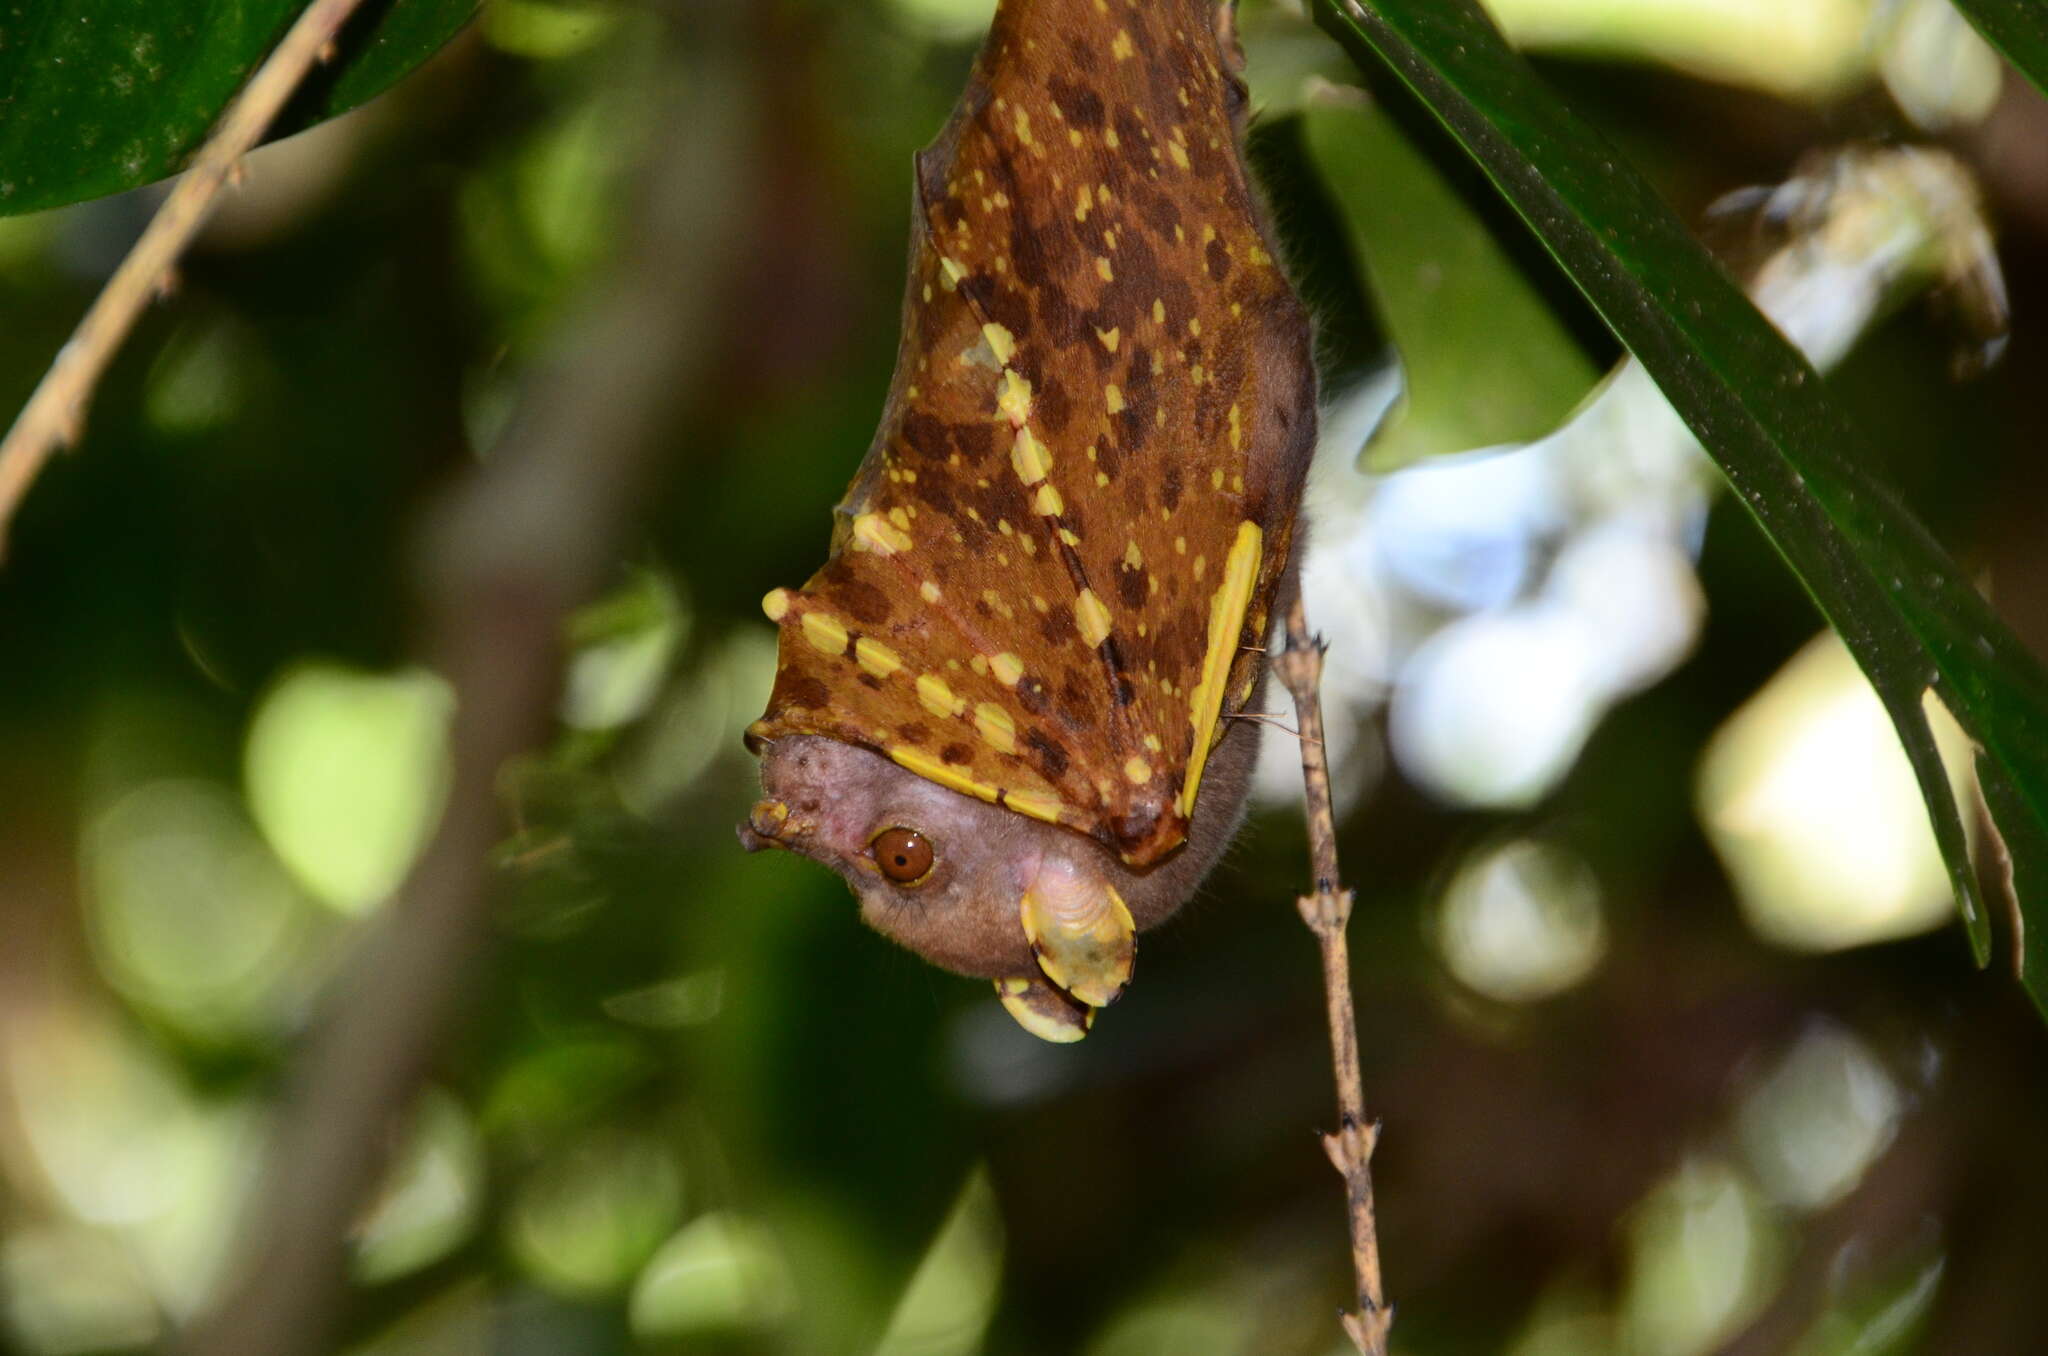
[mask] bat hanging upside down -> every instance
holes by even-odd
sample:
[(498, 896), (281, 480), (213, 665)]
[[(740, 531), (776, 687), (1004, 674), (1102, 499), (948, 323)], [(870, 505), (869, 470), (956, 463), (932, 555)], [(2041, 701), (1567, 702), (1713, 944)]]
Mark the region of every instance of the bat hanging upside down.
[(1076, 1041), (1131, 979), (1137, 931), (1170, 917), (1213, 865), (1242, 819), (1260, 726), (1234, 717), (1260, 698), (1269, 618), (1293, 587), (1295, 524), (1316, 427), (1309, 323), (1275, 258), (1241, 154), (1246, 100), (1229, 4), (1199, 0), (1003, 0), (967, 88), (940, 138), (917, 158), (910, 270), (896, 371), (878, 432), (837, 514), (830, 558), (803, 588), (771, 591), (763, 606), (780, 628), (779, 668), (766, 714), (748, 728), (765, 792), (739, 833), (748, 850), (783, 846), (823, 862), (848, 880), (869, 924), (941, 967), (994, 980), (1003, 1003), (1025, 1028), (1048, 1040)]

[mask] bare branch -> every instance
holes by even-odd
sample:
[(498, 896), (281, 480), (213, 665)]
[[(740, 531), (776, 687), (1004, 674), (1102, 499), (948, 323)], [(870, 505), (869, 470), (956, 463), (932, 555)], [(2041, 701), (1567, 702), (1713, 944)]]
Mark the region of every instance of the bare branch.
[(90, 398), (113, 358), (149, 302), (170, 292), (177, 262), (214, 210), (221, 190), (235, 175), (241, 158), (256, 144), (315, 64), (331, 59), (335, 37), (363, 0), (312, 0), (280, 43), (249, 80), (52, 363), (0, 446), (0, 549), (14, 515), (36, 476), (54, 453), (77, 442)]
[(1354, 896), (1340, 885), (1333, 811), (1318, 692), (1324, 652), (1323, 642), (1309, 634), (1302, 603), (1297, 595), (1286, 621), (1287, 646), (1273, 661), (1274, 670), (1289, 690), (1296, 708), (1307, 805), (1307, 822), (1316, 892), (1298, 899), (1298, 908), (1321, 948), (1340, 1128), (1323, 1136), (1323, 1148), (1346, 1183), (1347, 1209), (1356, 1281), (1357, 1311), (1342, 1314), (1343, 1327), (1362, 1356), (1386, 1356), (1393, 1311), (1384, 1300), (1370, 1166), (1380, 1127), (1366, 1118), (1346, 936)]
[(601, 584), (693, 375), (701, 375), (715, 326), (716, 295), (740, 236), (730, 195), (702, 188), (745, 180), (749, 91), (739, 62), (725, 55), (663, 72), (668, 99), (649, 98), (657, 145), (647, 165), (642, 214), (612, 278), (568, 328), (559, 358), (536, 371), (506, 436), (465, 483), (426, 544), (428, 657), (456, 688), (455, 775), (447, 812), (422, 860), (330, 996), (324, 1017), (283, 1100), (284, 1111), (244, 1236), (248, 1248), (218, 1305), (183, 1344), (195, 1356), (296, 1356), (324, 1350), (346, 1287), (347, 1236), (464, 1001), (489, 935), (493, 848), (506, 832), (496, 787), (504, 762), (546, 739), (559, 696), (564, 614)]

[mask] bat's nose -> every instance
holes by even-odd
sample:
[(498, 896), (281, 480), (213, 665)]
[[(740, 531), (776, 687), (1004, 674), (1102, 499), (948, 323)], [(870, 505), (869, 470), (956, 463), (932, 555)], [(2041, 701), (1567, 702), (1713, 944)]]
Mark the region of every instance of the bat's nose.
[(785, 846), (780, 840), (790, 813), (787, 803), (766, 798), (753, 806), (746, 821), (738, 826), (737, 833), (743, 848), (751, 853), (770, 847)]

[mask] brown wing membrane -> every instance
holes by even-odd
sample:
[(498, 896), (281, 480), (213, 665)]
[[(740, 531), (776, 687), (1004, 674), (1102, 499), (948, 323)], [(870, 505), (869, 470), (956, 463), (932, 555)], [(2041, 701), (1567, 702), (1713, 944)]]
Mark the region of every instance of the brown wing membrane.
[(1307, 458), (1307, 325), (1259, 227), (1231, 112), (1243, 105), (1207, 0), (1005, 0), (953, 121), (918, 161), (918, 207), (898, 364), (882, 425), (844, 504), (831, 559), (801, 590), (776, 590), (764, 605), (783, 628), (779, 677), (756, 737), (812, 732), (874, 748), (938, 783), (1101, 838), (1137, 866), (1151, 863), (1183, 841), (1207, 751), (1248, 693), (1274, 587), (1291, 547), (1292, 511)]

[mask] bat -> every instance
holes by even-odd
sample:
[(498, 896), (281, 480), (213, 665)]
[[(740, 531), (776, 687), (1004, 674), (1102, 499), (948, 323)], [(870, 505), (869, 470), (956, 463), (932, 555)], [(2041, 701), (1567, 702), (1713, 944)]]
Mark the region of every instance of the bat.
[(876, 435), (836, 512), (828, 560), (802, 587), (768, 592), (763, 610), (779, 627), (778, 670), (765, 714), (747, 729), (764, 793), (738, 832), (746, 848), (785, 847), (822, 862), (848, 880), (868, 924), (943, 968), (993, 981), (1002, 1003), (1027, 1030), (1050, 1041), (1077, 1041), (1131, 980), (1138, 931), (1164, 921), (1193, 893), (1241, 824), (1260, 728), (1240, 716), (1262, 693), (1268, 620), (1294, 589), (1296, 522), (1315, 438), (1316, 388), (1309, 320), (1282, 270), (1242, 153), (1248, 105), (1231, 6), (1211, 0), (1002, 0), (962, 98), (938, 138), (917, 156), (909, 266), (896, 368)]

